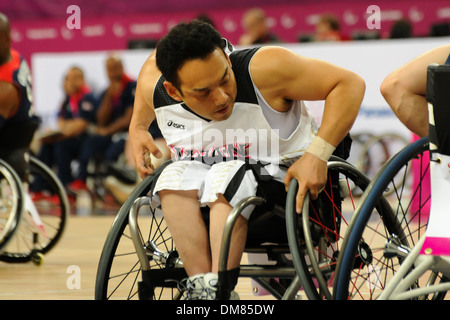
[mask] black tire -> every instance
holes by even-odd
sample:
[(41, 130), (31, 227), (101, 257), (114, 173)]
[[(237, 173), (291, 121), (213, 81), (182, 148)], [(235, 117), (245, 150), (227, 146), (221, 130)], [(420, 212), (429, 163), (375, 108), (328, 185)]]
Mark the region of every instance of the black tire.
[(24, 196), (23, 198), (24, 190), (20, 178), (11, 166), (0, 158), (0, 253), (11, 239), (15, 233), (20, 223), (22, 217), (24, 205)]

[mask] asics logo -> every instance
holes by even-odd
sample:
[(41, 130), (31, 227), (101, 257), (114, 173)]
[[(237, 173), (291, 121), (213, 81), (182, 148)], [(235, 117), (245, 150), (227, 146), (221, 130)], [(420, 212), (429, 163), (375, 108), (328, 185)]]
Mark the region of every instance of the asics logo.
[(173, 127), (178, 129), (185, 130), (185, 125), (181, 124), (179, 124), (171, 120), (170, 119), (167, 123), (168, 128), (169, 127)]

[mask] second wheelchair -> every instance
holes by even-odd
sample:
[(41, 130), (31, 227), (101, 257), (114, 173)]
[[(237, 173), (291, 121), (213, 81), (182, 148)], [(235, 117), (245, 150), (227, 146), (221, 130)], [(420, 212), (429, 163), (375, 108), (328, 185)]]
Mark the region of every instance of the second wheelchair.
[[(54, 172), (34, 156), (30, 156), (27, 172), (27, 181), (22, 181), (11, 166), (4, 161), (0, 159), (0, 228), (0, 261), (12, 263), (31, 262), (37, 265), (42, 263), (43, 256), (53, 248), (60, 239), (64, 231), (67, 220), (70, 213), (70, 208), (68, 198), (64, 188)], [(32, 188), (37, 179), (43, 181), (49, 194), (51, 201), (33, 198)]]

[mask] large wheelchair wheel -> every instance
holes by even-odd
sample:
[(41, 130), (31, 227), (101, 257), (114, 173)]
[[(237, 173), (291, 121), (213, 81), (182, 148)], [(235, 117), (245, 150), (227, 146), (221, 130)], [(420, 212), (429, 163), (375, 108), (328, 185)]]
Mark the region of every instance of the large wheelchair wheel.
[(8, 163), (0, 159), (0, 253), (13, 236), (17, 229), (23, 212), (24, 202), (24, 193), (21, 181), (17, 174)]
[(369, 184), (369, 179), (361, 172), (352, 165), (339, 158), (333, 157), (328, 163), (328, 171), (329, 177), (327, 186), (316, 201), (310, 200), (309, 193), (305, 199), (302, 215), (298, 215), (295, 210), (295, 199), (298, 188), (297, 180), (291, 181), (286, 202), (286, 218), (287, 232), (295, 269), (307, 296), (310, 300), (332, 299), (332, 294), (329, 289), (331, 286), (343, 238), (358, 202), (360, 196)]
[[(355, 213), (355, 217), (346, 233), (338, 260), (338, 266), (334, 286), (334, 294), (336, 299), (376, 299), (380, 294), (408, 254), (425, 232), (431, 200), (430, 189), (425, 187), (429, 182), (429, 161), (428, 138), (423, 138), (403, 149), (387, 162), (371, 183), (362, 197), (361, 202)], [(433, 274), (426, 281), (441, 282), (439, 275)], [(418, 181), (409, 175), (413, 166), (419, 173), (413, 177), (419, 177)], [(387, 199), (389, 204), (388, 208), (380, 203), (380, 199)], [(388, 190), (392, 190), (389, 196), (383, 197)], [(422, 286), (427, 284), (417, 282), (415, 286)], [(379, 215), (380, 210), (385, 215)]]
[[(151, 187), (153, 176), (148, 176), (135, 188), (120, 209), (107, 237), (99, 262), (97, 273), (95, 289), (95, 299), (100, 300), (118, 299), (123, 300), (139, 299), (143, 300), (152, 299), (158, 300), (162, 299), (175, 300), (181, 298), (183, 290), (181, 280), (187, 277), (175, 250), (173, 241), (170, 235), (160, 209), (151, 209), (147, 195)], [(130, 217), (134, 217), (136, 219), (131, 222)], [(136, 223), (139, 218), (140, 224)]]
[(33, 200), (28, 192), (23, 193), (24, 201), (24, 206), (23, 215), (15, 235), (0, 254), (0, 261), (14, 263), (27, 262), (31, 261), (38, 265), (42, 262), (42, 257), (54, 247), (60, 239), (63, 233), (70, 208), (66, 192), (59, 179), (52, 170), (39, 160), (32, 155), (29, 162), (28, 179), (28, 185), (32, 186), (34, 180), (38, 178), (44, 180), (49, 188), (49, 191), (54, 195), (51, 202), (42, 200)]

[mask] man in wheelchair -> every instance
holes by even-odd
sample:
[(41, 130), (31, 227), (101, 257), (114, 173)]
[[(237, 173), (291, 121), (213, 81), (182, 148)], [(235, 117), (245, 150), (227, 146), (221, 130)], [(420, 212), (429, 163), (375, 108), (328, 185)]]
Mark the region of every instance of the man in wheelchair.
[[(151, 190), (152, 201), (160, 205), (188, 276), (187, 285), (188, 299), (215, 299), (220, 246), (226, 219), (239, 200), (262, 193), (267, 202), (284, 202), (285, 190), (294, 177), (299, 183), (296, 205), (297, 211), (301, 211), (305, 195), (308, 191), (315, 200), (327, 181), (327, 161), (338, 145), (347, 135), (357, 115), (364, 95), (365, 85), (363, 80), (353, 73), (323, 61), (300, 56), (284, 48), (270, 46), (236, 50), (208, 24), (195, 20), (189, 23), (182, 23), (173, 28), (158, 44), (157, 50), (148, 58), (141, 70), (138, 81), (133, 115), (130, 127), (130, 139), (138, 170), (142, 177), (153, 173), (151, 157), (159, 157), (160, 153), (147, 129), (155, 117), (172, 154), (173, 161), (164, 167)], [(231, 274), (237, 272), (245, 245), (249, 218), (255, 207), (249, 206), (242, 212), (233, 231), (227, 268)], [(321, 125), (319, 129), (302, 100), (325, 100), (325, 106)], [(209, 234), (201, 213), (201, 207), (210, 207)]]

